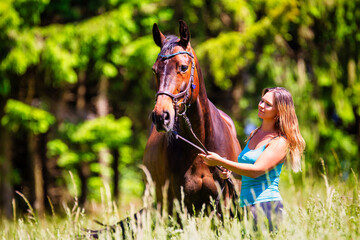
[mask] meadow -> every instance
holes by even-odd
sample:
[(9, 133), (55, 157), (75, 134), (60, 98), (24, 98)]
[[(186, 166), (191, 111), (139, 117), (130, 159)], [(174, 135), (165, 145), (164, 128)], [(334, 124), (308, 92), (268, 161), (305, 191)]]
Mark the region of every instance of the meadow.
[[(206, 209), (195, 216), (190, 216), (182, 206), (181, 201), (175, 201), (176, 210), (173, 215), (152, 207), (154, 202), (153, 193), (153, 187), (148, 186), (141, 201), (133, 201), (125, 206), (116, 205), (106, 187), (101, 189), (102, 201), (91, 211), (80, 208), (76, 196), (71, 204), (64, 204), (62, 213), (53, 212), (41, 218), (35, 213), (32, 206), (28, 203), (28, 213), (22, 217), (14, 215), (14, 219), (10, 220), (2, 219), (1, 224), (0, 239), (89, 239), (83, 228), (98, 229), (104, 228), (97, 224), (94, 220), (111, 225), (122, 219), (135, 213), (142, 207), (150, 209), (142, 214), (138, 214), (137, 221), (132, 217), (128, 220), (129, 226), (125, 231), (126, 239), (360, 239), (360, 212), (358, 175), (352, 171), (346, 179), (341, 175), (332, 178), (320, 172), (321, 178), (315, 178), (303, 173), (295, 175), (285, 169), (280, 180), (280, 189), (284, 202), (284, 209), (283, 220), (276, 231), (272, 232), (267, 231), (267, 221), (260, 222), (257, 231), (253, 230), (253, 222), (250, 216), (240, 218), (230, 218), (229, 209), (222, 205), (224, 216), (222, 220), (217, 217), (213, 210)], [(122, 231), (118, 226), (114, 232), (105, 231), (100, 234), (100, 239), (122, 239)], [(177, 215), (177, 220), (173, 216)], [(24, 196), (23, 200), (27, 201)]]
[[(285, 208), (283, 223), (276, 234), (267, 232), (265, 226), (254, 232), (251, 219), (230, 219), (227, 214), (222, 221), (206, 211), (191, 218), (178, 204), (176, 220), (156, 208), (141, 216), (142, 225), (137, 226), (134, 219), (129, 221), (134, 233), (126, 232), (129, 239), (360, 239), (359, 222), (360, 122), (360, 0), (256, 0), (182, 1), (166, 0), (156, 1), (142, 0), (124, 1), (116, 0), (90, 1), (68, 0), (55, 1), (43, 0), (0, 0), (0, 239), (76, 239), (85, 233), (82, 228), (101, 229), (93, 220), (111, 225), (146, 206), (152, 206), (154, 201), (150, 190), (143, 194), (144, 186), (137, 165), (141, 163), (151, 123), (149, 115), (153, 109), (157, 82), (152, 69), (160, 50), (153, 40), (152, 28), (155, 22), (163, 33), (179, 36), (179, 19), (186, 21), (191, 31), (191, 43), (200, 64), (208, 98), (231, 117), (236, 126), (237, 136), (242, 147), (251, 130), (261, 124), (256, 111), (263, 88), (280, 86), (289, 90), (293, 96), (302, 135), (306, 143), (304, 171), (298, 174), (282, 173), (280, 186)], [(102, 239), (121, 239), (122, 234), (119, 228), (114, 234), (104, 233)]]

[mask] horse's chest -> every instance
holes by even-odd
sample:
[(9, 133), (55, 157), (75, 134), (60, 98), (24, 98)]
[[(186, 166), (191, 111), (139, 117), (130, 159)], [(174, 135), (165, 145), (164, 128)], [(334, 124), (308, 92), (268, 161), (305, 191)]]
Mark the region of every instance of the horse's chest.
[(154, 136), (151, 136), (146, 149), (144, 159), (144, 164), (148, 169), (153, 179), (156, 184), (157, 196), (160, 201), (162, 198), (162, 190), (164, 185), (168, 182), (169, 184), (169, 197), (171, 198), (182, 199), (182, 190), (185, 195), (184, 201), (187, 207), (195, 206), (197, 210), (201, 208), (203, 203), (209, 203), (209, 199), (211, 195), (215, 199), (217, 195), (217, 190), (214, 178), (219, 179), (217, 175), (212, 172), (213, 168), (210, 169), (207, 165), (203, 163), (200, 157), (198, 157), (198, 152), (188, 148), (188, 146), (181, 142), (176, 142), (176, 144), (172, 145), (165, 144), (165, 140), (159, 135), (155, 134)]
[(195, 157), (191, 162), (187, 164), (183, 164), (182, 167), (175, 164), (172, 166), (178, 166), (173, 168), (173, 174), (176, 179), (175, 183), (177, 188), (183, 187), (184, 192), (186, 197), (191, 198), (192, 202), (193, 201), (198, 198), (200, 202), (202, 198), (209, 198), (209, 195), (214, 195), (217, 191), (215, 183), (213, 174), (210, 170), (208, 166), (203, 163), (199, 157)]

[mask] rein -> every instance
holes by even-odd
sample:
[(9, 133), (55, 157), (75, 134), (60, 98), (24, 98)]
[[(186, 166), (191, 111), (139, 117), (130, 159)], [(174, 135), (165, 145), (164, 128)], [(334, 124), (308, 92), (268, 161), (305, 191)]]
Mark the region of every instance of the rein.
[[(167, 91), (158, 91), (155, 96), (156, 100), (159, 95), (167, 95), (172, 99), (175, 110), (176, 118), (176, 122), (178, 115), (183, 117), (185, 122), (192, 134), (195, 139), (196, 139), (200, 146), (197, 145), (192, 142), (181, 136), (175, 131), (173, 129), (173, 133), (176, 139), (180, 139), (190, 145), (197, 149), (204, 154), (208, 155), (208, 151), (196, 135), (193, 130), (189, 119), (186, 115), (187, 108), (189, 108), (191, 104), (193, 91), (197, 87), (194, 83), (194, 70), (195, 66), (194, 61), (194, 57), (192, 53), (187, 51), (180, 51), (175, 53), (167, 55), (163, 55), (159, 54), (158, 56), (163, 59), (169, 59), (177, 55), (181, 54), (185, 54), (189, 55), (192, 59), (192, 63), (190, 77), (188, 84), (185, 90), (177, 94), (173, 94)], [(236, 196), (236, 192), (231, 178), (225, 179), (224, 180), (228, 185), (230, 191), (234, 193), (234, 196)], [(184, 110), (181, 114), (179, 111), (179, 107), (178, 100), (183, 97)], [(189, 96), (190, 87), (191, 89), (191, 95), (189, 103), (186, 103), (187, 99)], [(217, 205), (220, 200), (220, 196), (219, 194), (216, 200)], [(221, 171), (223, 170), (219, 165), (215, 166)], [(225, 188), (225, 184), (220, 191), (223, 192)]]
[[(175, 139), (180, 139), (190, 145), (197, 149), (204, 154), (208, 155), (209, 154), (206, 148), (205, 147), (197, 137), (195, 133), (194, 133), (190, 122), (188, 118), (184, 113), (183, 115), (182, 115), (190, 130), (194, 138), (199, 142), (200, 146), (198, 146), (192, 142), (181, 136), (175, 131), (172, 132), (175, 134)], [(230, 193), (231, 191), (234, 195), (234, 198), (237, 198), (237, 195), (235, 189), (234, 184), (231, 178), (228, 178), (223, 180), (227, 183), (229, 190)], [(215, 200), (216, 205), (218, 205), (220, 201), (220, 193)], [(221, 171), (223, 171), (223, 169), (218, 165), (216, 165), (216, 169), (217, 168)], [(221, 189), (221, 193), (223, 193), (225, 188), (225, 184)]]

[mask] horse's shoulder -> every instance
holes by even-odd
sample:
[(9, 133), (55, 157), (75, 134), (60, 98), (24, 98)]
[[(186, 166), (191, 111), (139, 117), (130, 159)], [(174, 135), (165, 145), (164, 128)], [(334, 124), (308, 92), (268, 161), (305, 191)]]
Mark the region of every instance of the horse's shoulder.
[[(219, 124), (219, 123), (223, 124), (224, 128), (219, 128), (222, 129), (228, 129), (228, 133), (231, 140), (233, 149), (237, 156), (241, 151), (241, 147), (237, 139), (237, 135), (235, 125), (233, 121), (226, 113), (219, 109), (209, 100), (209, 106), (210, 110), (213, 114), (213, 117), (217, 119), (215, 124)], [(226, 134), (224, 133), (226, 132), (221, 132), (222, 135)]]
[(219, 109), (218, 110), (222, 118), (227, 124), (231, 130), (232, 134), (234, 134), (236, 137), (236, 129), (233, 121), (226, 113)]
[(218, 113), (218, 114), (222, 121), (224, 121), (229, 129), (232, 135), (232, 136), (236, 137), (236, 129), (233, 120), (223, 111), (219, 109), (209, 100), (210, 109), (214, 112)]

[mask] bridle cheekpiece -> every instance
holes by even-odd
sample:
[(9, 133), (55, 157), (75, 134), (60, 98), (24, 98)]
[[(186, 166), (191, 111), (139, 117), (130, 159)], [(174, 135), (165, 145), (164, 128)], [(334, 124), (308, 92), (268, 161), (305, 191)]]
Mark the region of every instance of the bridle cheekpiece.
[[(158, 91), (155, 96), (155, 100), (160, 95), (165, 95), (169, 96), (172, 100), (175, 110), (176, 114), (181, 116), (185, 114), (188, 107), (189, 108), (190, 107), (192, 99), (193, 91), (196, 87), (194, 83), (194, 70), (195, 66), (194, 61), (194, 56), (191, 52), (185, 51), (180, 51), (175, 53), (167, 55), (163, 55), (159, 54), (158, 56), (163, 59), (169, 59), (177, 55), (181, 54), (185, 54), (189, 55), (192, 59), (192, 63), (190, 77), (188, 84), (184, 91), (181, 92), (177, 94), (173, 94), (167, 91)], [(184, 110), (180, 114), (179, 110), (179, 106), (178, 102), (180, 98), (184, 98), (182, 103), (184, 106)], [(187, 104), (187, 101), (189, 97), (190, 88), (191, 88), (191, 92), (190, 99)]]

